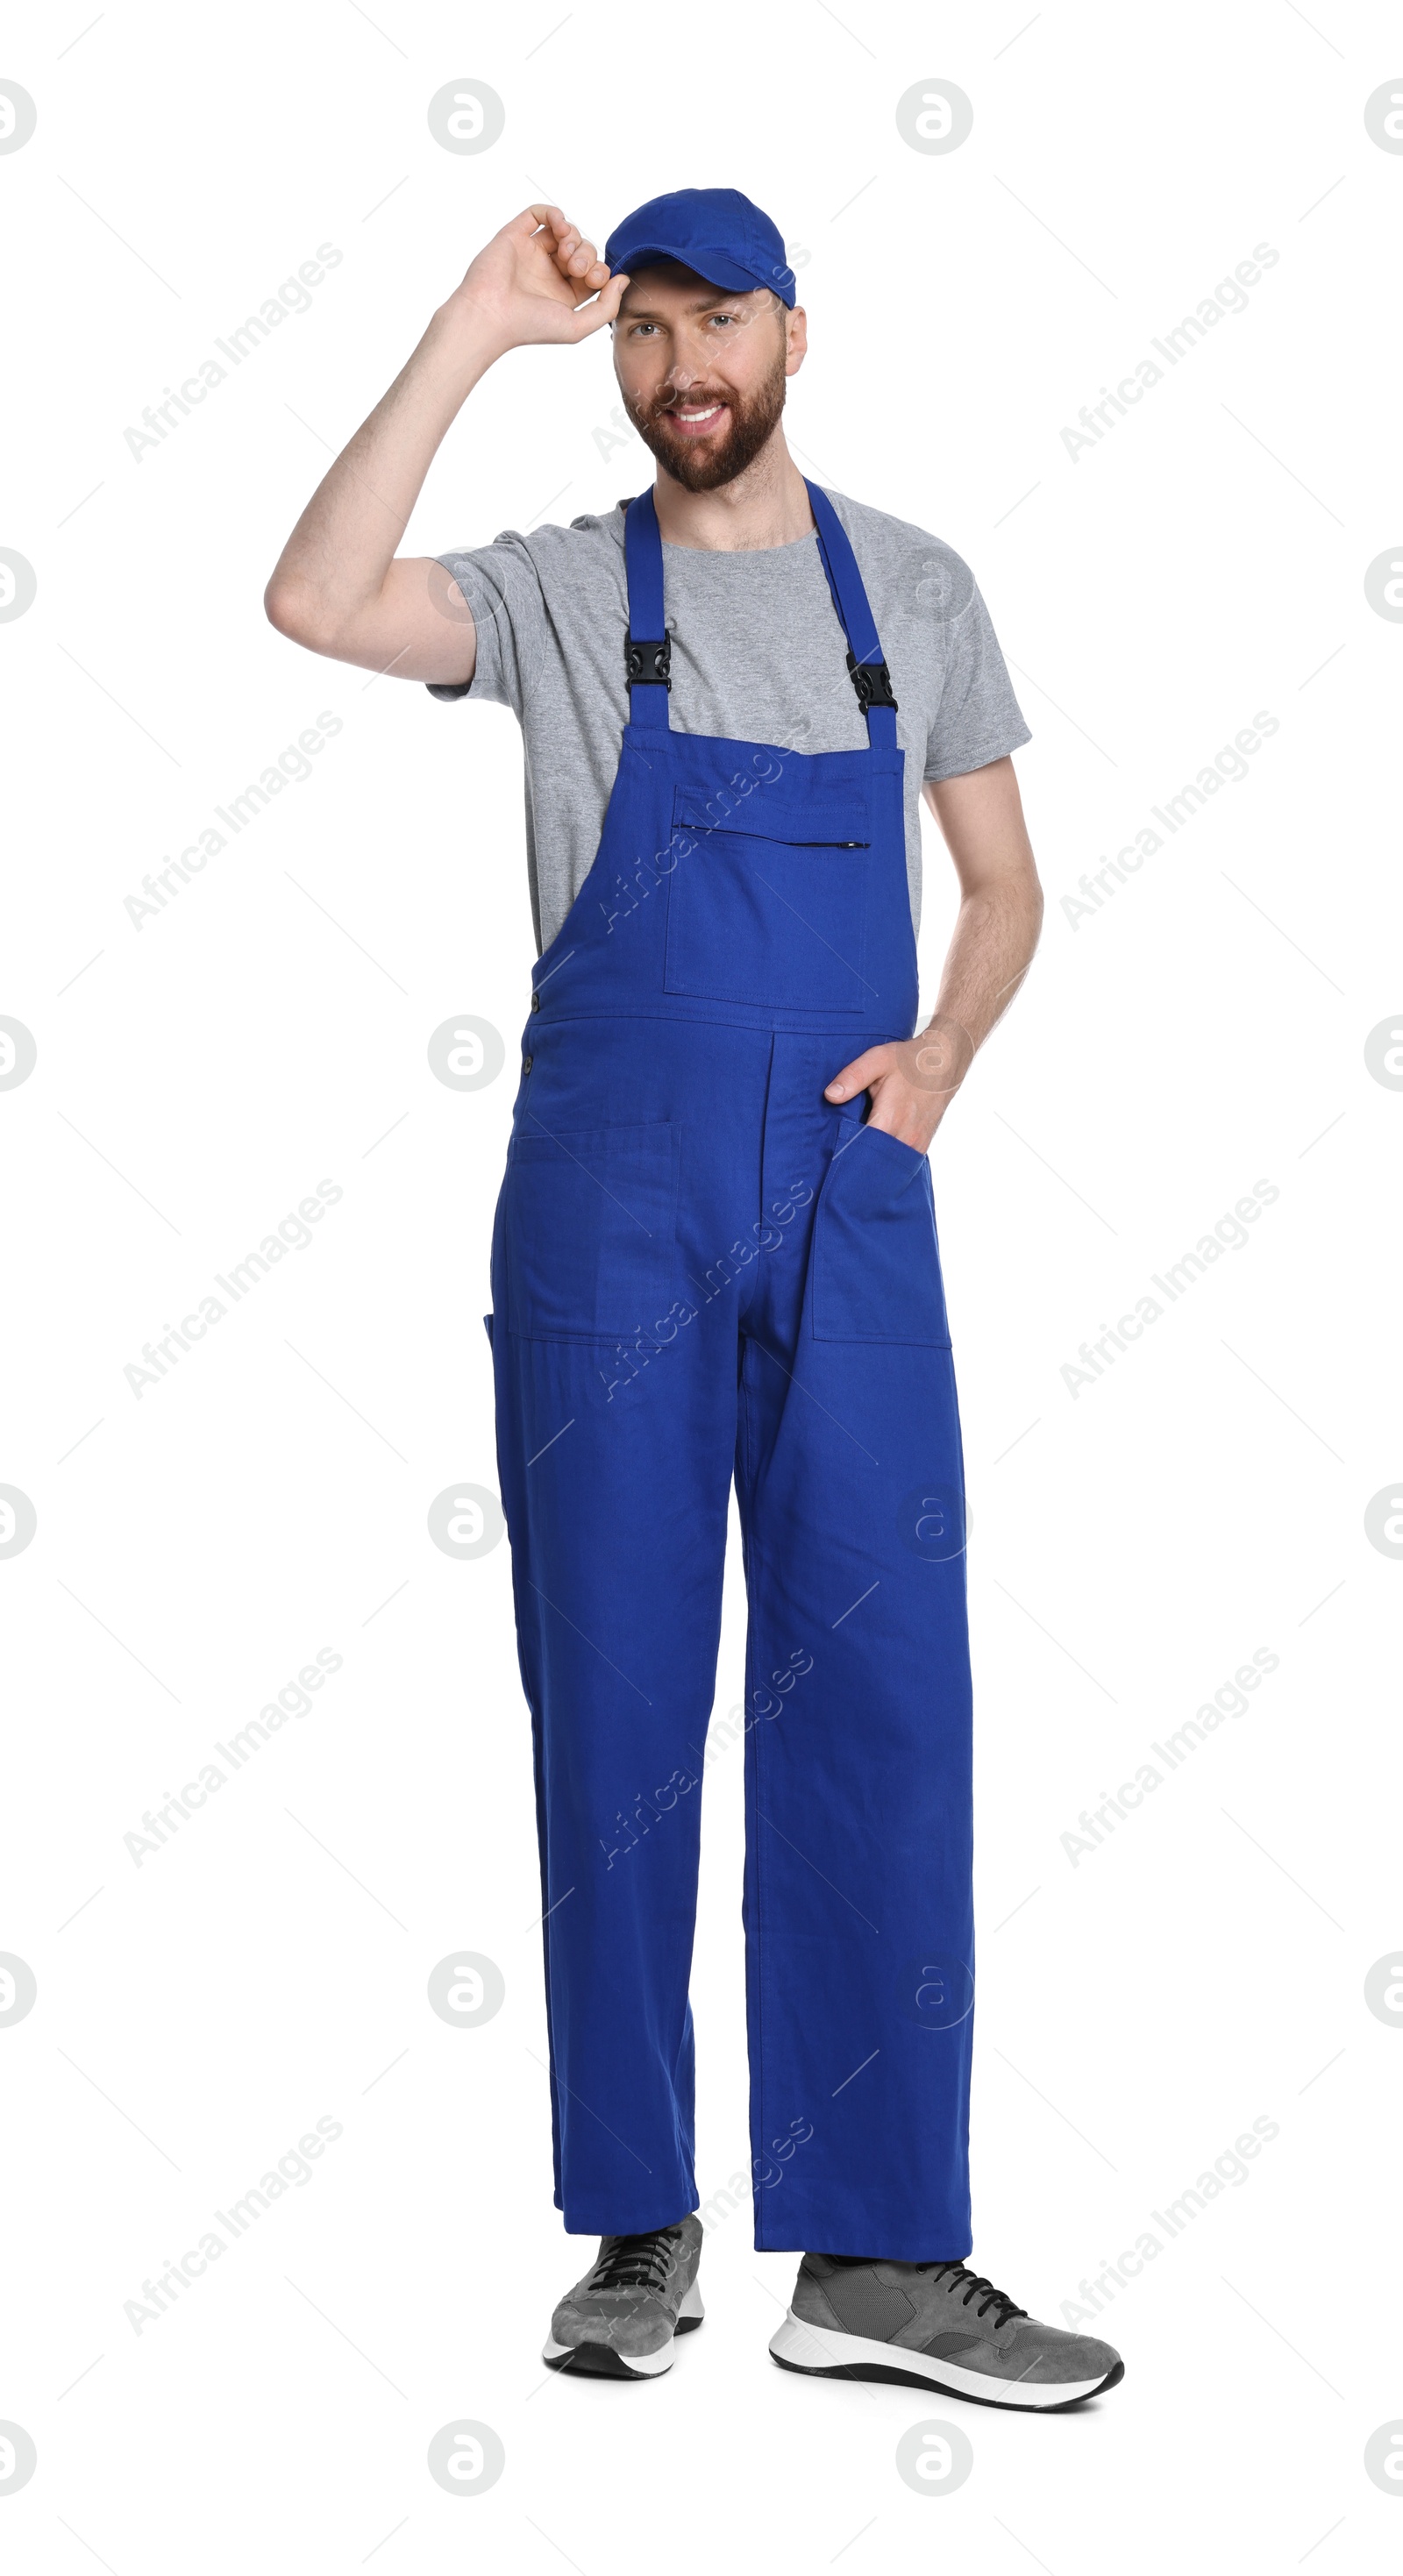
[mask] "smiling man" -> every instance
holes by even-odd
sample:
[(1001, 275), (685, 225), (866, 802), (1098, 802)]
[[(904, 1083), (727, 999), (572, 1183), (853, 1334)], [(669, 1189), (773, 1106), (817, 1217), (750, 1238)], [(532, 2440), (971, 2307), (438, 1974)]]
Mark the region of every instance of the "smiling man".
[[(714, 1693), (729, 1493), (739, 1501), (748, 1601), (745, 1927), (756, 2246), (803, 2253), (792, 2306), (770, 2349), (787, 2370), (893, 2380), (1038, 2412), (1076, 2406), (1123, 2375), (1109, 2346), (1039, 2324), (971, 2266), (968, 2115), (972, 2020), (971, 1725), (960, 1429), (927, 1154), (942, 1115), (1032, 959), (1042, 904), (1009, 754), (1029, 738), (969, 568), (936, 537), (805, 479), (784, 439), (785, 391), (806, 356), (806, 322), (774, 223), (737, 191), (681, 189), (638, 208), (598, 253), (556, 207), (532, 206), (488, 243), (302, 515), (268, 587), (272, 623), (311, 650), (513, 708), (524, 731), (527, 859), (538, 946), (491, 1262), (499, 1469), (513, 1558), (520, 1665), (534, 1732), (557, 2204), (568, 2232), (601, 2235), (600, 2256), (555, 2310), (544, 2356), (552, 2367), (633, 2380), (658, 2375), (701, 2315), (690, 2002), (703, 1751)], [(439, 442), (484, 371), (523, 344), (573, 345), (609, 326), (625, 409), (657, 463), (653, 487), (611, 510), (427, 560), (394, 554)], [(922, 793), (955, 864), (961, 900), (933, 1017), (917, 1028)]]

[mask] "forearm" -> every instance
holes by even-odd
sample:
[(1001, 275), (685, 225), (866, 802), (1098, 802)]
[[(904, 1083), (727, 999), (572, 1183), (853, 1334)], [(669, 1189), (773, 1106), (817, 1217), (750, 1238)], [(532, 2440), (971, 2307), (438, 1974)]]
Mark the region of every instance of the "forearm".
[(965, 1077), (976, 1052), (1014, 999), (1036, 949), (1043, 915), (1043, 899), (1011, 759), (1005, 758), (981, 770), (925, 787), (925, 797), (942, 830), (959, 878), (961, 899), (932, 1018), (920, 1041), (921, 1079), (931, 1081), (939, 1118)]
[[(458, 311), (452, 299), (438, 310), (406, 365), (318, 486), (282, 551), (265, 595), (269, 618), (281, 631), (311, 648), (346, 660), (377, 663), (399, 635), (393, 585), (410, 571), (393, 560), (432, 460), (463, 403), (501, 349), (485, 318)], [(462, 660), (464, 634), (446, 621), (442, 645), (450, 660)], [(422, 628), (422, 606), (416, 597), (412, 625)], [(412, 676), (437, 677), (436, 669)]]
[(871, 1093), (871, 1122), (924, 1153), (980, 1046), (1018, 991), (1038, 942), (1043, 902), (1010, 757), (925, 788), (926, 800), (938, 819), (960, 881), (961, 900), (941, 979), (936, 1009), (926, 1028), (911, 1040), (870, 1048), (844, 1068), (825, 1089), (828, 1099), (841, 1102), (863, 1088)]
[(1029, 869), (963, 894), (942, 972), (935, 1011), (929, 1026), (953, 1024), (966, 1033), (972, 1056), (1012, 1002), (1037, 947), (1043, 912), (1042, 892), (1030, 863)]
[(628, 279), (609, 270), (558, 207), (533, 204), (500, 230), (475, 257), (458, 289), (439, 308), (404, 369), (323, 480), (287, 542), (264, 595), (268, 618), (279, 631), (309, 649), (402, 678), (459, 684), (475, 675), (476, 636), (469, 604), (433, 558), (397, 557), (396, 551), (438, 447), (469, 393), (495, 358), (522, 344), (572, 345), (614, 322)]

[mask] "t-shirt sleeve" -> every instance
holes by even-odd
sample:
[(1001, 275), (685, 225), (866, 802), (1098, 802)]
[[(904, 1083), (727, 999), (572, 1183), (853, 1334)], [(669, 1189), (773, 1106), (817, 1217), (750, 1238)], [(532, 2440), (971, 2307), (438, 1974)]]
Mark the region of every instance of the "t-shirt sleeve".
[(928, 739), (923, 778), (932, 782), (962, 775), (1004, 757), (1031, 739), (1031, 732), (1022, 715), (988, 611), (969, 568), (949, 550), (942, 550), (944, 560), (932, 568), (931, 605), (941, 627), (944, 652), (944, 679)]
[(540, 666), (546, 623), (544, 602), (539, 576), (523, 537), (514, 530), (503, 531), (490, 546), (441, 554), (436, 560), (453, 577), (471, 612), (478, 639), (473, 680), (459, 684), (426, 684), (432, 697), (454, 702), (470, 693), (481, 701), (508, 705), (520, 720), (526, 697)]

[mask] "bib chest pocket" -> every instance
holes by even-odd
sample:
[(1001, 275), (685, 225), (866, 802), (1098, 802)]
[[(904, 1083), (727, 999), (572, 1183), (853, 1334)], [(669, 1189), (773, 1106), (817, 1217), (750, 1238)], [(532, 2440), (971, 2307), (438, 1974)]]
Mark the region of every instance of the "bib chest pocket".
[(505, 1188), (504, 1230), (510, 1330), (527, 1339), (618, 1342), (649, 1326), (668, 1309), (675, 1246), (680, 1130), (667, 1122), (552, 1133), (521, 1132), (511, 1139)]
[(872, 827), (866, 798), (860, 792), (832, 795), (808, 807), (774, 796), (762, 782), (746, 796), (677, 787), (674, 796), (664, 987), (670, 993), (769, 1007), (856, 1014), (874, 999), (865, 975)]
[(928, 1158), (882, 1130), (854, 1122), (830, 1163), (816, 1214), (812, 1260), (812, 1332), (817, 1339), (951, 1347), (940, 1265)]

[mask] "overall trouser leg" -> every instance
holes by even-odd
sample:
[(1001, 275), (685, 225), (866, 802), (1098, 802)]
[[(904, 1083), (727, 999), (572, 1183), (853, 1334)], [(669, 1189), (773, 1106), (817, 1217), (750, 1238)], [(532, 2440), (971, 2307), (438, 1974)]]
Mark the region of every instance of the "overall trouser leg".
[(767, 2248), (880, 2254), (910, 2261), (963, 2258), (971, 2249), (967, 2137), (972, 2024), (971, 1703), (966, 1620), (962, 1458), (945, 1310), (927, 1262), (926, 1163), (912, 1149), (821, 1104), (825, 1060), (811, 1040), (789, 1040), (788, 1098), (773, 1085), (766, 1150), (790, 1165), (803, 1127), (837, 1136), (801, 1264), (765, 1264), (748, 1312), (738, 1464), (749, 1598), (746, 1918), (757, 2244)]
[[(687, 1294), (670, 1318), (654, 1303), (648, 1356), (591, 1341), (495, 1330), (499, 1465), (512, 1546), (520, 1662), (536, 1740), (544, 1936), (552, 2071), (557, 2201), (572, 2232), (627, 2233), (671, 2223), (695, 2206), (692, 2023), (687, 1997), (696, 1900), (703, 1756), (714, 1691), (736, 1408), (735, 1302)], [(563, 1160), (542, 1165), (552, 1187), (562, 1169), (580, 1194), (575, 1251), (595, 1216), (627, 1237), (631, 1212), (655, 1215), (629, 1159), (588, 1145), (577, 1121), (569, 1047), (552, 1064), (553, 1032), (541, 1032), (533, 1097)], [(750, 1087), (735, 1065), (731, 1125), (691, 1158), (687, 1207), (677, 1218), (680, 1261), (698, 1269), (735, 1230), (726, 1223)], [(647, 1107), (666, 1112), (698, 1079), (689, 1051), (644, 1069), (633, 1060), (636, 1032), (618, 1030), (591, 1049), (587, 1081), (647, 1086)], [(497, 1315), (512, 1311), (511, 1254), (525, 1227), (499, 1227)], [(552, 1230), (543, 1246), (557, 1285), (568, 1253)], [(666, 1116), (646, 1122), (656, 1133), (674, 1133)], [(758, 1094), (747, 1114), (758, 1133)]]

